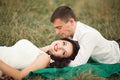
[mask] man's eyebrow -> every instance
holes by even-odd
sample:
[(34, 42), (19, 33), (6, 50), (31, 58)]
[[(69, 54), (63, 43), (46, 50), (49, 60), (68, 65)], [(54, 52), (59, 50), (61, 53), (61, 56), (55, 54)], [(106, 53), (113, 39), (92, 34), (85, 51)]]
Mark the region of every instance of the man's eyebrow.
[(63, 26), (57, 26), (54, 28), (61, 28)]

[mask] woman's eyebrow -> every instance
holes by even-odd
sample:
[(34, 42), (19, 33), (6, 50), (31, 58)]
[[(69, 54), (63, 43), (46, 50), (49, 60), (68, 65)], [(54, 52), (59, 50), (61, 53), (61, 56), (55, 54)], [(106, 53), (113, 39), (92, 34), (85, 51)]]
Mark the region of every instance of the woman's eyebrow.
[(67, 56), (67, 52), (68, 53), (65, 49), (65, 56)]

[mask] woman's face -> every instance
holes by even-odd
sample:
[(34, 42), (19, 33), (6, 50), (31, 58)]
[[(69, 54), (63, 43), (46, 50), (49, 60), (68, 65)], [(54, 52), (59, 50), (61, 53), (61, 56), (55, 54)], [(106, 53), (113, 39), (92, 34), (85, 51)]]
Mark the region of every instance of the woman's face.
[(71, 43), (65, 40), (56, 40), (58, 41), (53, 41), (55, 42), (51, 43), (50, 48), (51, 46), (50, 53), (50, 54), (58, 57), (65, 58), (69, 57), (73, 52), (73, 47)]

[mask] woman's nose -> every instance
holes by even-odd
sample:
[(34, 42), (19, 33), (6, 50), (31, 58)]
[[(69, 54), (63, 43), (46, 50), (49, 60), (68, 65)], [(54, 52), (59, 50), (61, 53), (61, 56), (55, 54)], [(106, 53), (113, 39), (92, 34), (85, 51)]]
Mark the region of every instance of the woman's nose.
[(63, 49), (63, 47), (64, 47), (62, 43), (58, 46), (59, 49)]

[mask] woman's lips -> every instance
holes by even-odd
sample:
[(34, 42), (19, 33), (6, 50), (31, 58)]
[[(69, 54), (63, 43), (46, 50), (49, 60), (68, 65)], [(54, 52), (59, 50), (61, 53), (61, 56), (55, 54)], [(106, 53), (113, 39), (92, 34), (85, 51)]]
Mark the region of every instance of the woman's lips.
[(54, 49), (56, 52), (58, 49), (58, 44), (55, 44)]

